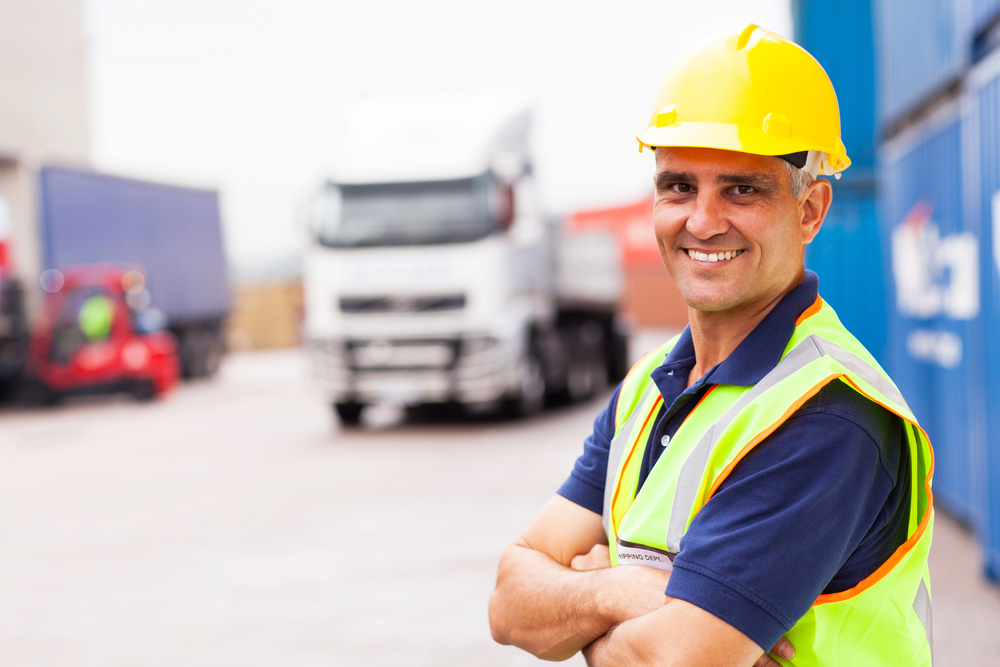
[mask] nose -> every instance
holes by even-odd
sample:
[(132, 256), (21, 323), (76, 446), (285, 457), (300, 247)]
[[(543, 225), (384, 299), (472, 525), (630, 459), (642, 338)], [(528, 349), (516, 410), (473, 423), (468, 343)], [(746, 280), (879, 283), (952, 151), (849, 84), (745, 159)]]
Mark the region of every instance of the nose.
[(725, 211), (725, 200), (717, 193), (703, 191), (698, 193), (693, 210), (687, 220), (686, 225), (686, 230), (700, 240), (706, 240), (714, 236), (726, 233), (730, 226)]

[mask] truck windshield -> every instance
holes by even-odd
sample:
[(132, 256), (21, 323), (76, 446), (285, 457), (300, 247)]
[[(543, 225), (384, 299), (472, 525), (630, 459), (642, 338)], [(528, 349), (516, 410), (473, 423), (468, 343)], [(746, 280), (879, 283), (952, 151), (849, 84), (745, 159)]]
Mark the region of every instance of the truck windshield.
[(495, 179), (489, 173), (477, 177), (444, 181), (350, 185), (328, 184), (322, 191), (315, 210), (315, 227), (321, 244), (337, 247), (388, 245), (406, 245), (469, 242), (486, 236), (497, 228), (499, 201)]

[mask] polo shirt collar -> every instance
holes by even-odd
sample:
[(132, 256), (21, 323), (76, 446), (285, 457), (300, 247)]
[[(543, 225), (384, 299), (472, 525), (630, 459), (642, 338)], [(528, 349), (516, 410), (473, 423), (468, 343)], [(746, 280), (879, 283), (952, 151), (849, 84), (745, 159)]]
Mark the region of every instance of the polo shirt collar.
[[(806, 271), (804, 280), (784, 297), (747, 336), (728, 357), (709, 371), (688, 390), (693, 390), (707, 383), (743, 386), (754, 386), (777, 365), (794, 331), (798, 317), (815, 302), (818, 295), (818, 277), (813, 271)], [(672, 377), (681, 370), (685, 379), (696, 359), (689, 325), (684, 330), (674, 347), (665, 357), (663, 364), (653, 372), (652, 379), (659, 385), (657, 376), (667, 373)]]

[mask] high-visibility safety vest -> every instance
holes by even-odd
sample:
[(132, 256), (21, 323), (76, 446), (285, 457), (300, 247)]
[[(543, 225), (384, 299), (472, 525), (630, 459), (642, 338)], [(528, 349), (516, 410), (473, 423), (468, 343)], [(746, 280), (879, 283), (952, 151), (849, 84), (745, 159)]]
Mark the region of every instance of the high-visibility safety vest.
[(781, 664), (801, 666), (873, 667), (930, 665), (932, 660), (930, 583), (927, 563), (933, 520), (931, 484), (933, 455), (930, 443), (895, 385), (861, 344), (844, 328), (832, 308), (819, 298), (802, 314), (778, 364), (754, 386), (712, 385), (678, 429), (637, 494), (640, 467), (662, 397), (649, 376), (680, 337), (676, 337), (637, 364), (623, 382), (616, 410), (616, 431), (610, 448), (603, 514), (613, 565), (638, 564), (669, 570), (688, 526), (741, 459), (824, 386), (838, 379), (902, 419), (909, 450), (911, 485), (908, 538), (876, 571), (849, 590), (821, 595), (786, 636), (796, 648), (796, 658)]

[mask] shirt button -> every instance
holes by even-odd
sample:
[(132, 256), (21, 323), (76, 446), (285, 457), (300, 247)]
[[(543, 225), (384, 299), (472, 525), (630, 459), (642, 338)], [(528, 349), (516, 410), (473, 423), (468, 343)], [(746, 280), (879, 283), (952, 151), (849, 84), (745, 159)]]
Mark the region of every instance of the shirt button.
[(664, 448), (665, 447), (669, 444), (670, 440), (670, 435), (663, 435), (661, 439), (661, 444)]

